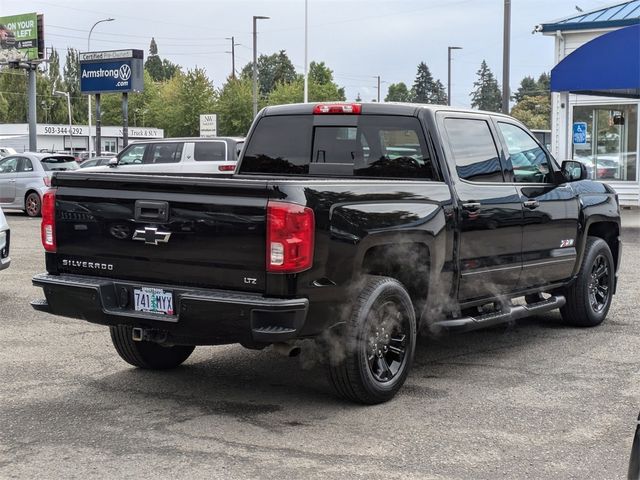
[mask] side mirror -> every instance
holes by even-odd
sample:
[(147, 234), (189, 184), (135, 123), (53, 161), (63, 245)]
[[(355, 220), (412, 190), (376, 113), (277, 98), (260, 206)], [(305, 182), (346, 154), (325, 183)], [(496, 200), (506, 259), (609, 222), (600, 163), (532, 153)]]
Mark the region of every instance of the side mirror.
[(108, 163), (106, 164), (110, 167), (116, 167), (118, 164), (118, 158), (116, 157), (112, 157), (114, 158), (109, 159)]
[(587, 169), (585, 164), (581, 162), (573, 160), (566, 160), (562, 162), (562, 172), (565, 178), (569, 182), (583, 180), (588, 178), (588, 174)]

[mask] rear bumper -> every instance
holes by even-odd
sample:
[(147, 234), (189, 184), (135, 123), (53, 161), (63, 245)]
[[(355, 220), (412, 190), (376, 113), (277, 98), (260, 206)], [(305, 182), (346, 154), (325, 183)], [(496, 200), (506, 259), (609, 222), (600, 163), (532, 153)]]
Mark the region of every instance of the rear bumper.
[[(34, 309), (57, 315), (80, 319), (103, 325), (126, 325), (145, 329), (173, 344), (206, 345), (233, 343), (255, 344), (279, 342), (298, 337), (307, 317), (308, 302), (306, 298), (289, 299), (267, 298), (257, 294), (219, 290), (186, 288), (181, 286), (147, 284), (86, 276), (41, 274), (33, 277), (33, 285), (43, 288), (46, 299), (31, 302)], [(133, 290), (137, 287), (153, 287), (173, 291), (176, 314), (172, 316), (134, 311), (132, 306), (133, 300)]]

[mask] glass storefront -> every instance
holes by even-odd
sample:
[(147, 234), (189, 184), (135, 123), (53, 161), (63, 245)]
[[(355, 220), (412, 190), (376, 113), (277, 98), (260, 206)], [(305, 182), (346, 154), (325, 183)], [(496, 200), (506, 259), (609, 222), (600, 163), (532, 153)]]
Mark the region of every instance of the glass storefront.
[[(573, 158), (584, 163), (591, 178), (599, 180), (632, 181), (637, 181), (638, 129), (638, 104), (608, 104), (606, 105), (579, 105), (573, 107)], [(583, 130), (586, 123), (586, 131)]]

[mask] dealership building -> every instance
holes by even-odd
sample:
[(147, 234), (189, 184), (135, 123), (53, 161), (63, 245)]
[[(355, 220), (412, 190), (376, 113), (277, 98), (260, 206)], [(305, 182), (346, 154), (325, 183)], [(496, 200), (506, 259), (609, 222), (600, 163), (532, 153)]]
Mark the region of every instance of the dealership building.
[[(50, 124), (37, 124), (37, 144), (39, 150), (57, 151), (66, 151), (70, 152), (72, 144), (74, 151), (89, 151), (89, 127), (85, 125), (73, 125), (70, 137), (68, 125)], [(29, 135), (28, 124), (0, 124), (0, 147), (11, 147), (20, 152), (29, 150)], [(122, 131), (122, 127), (114, 126), (101, 126), (101, 149), (96, 151), (117, 153), (124, 147)], [(150, 127), (129, 127), (128, 132), (129, 141), (144, 140), (160, 138), (164, 138), (164, 130)], [(95, 141), (95, 126), (92, 126), (92, 133)]]
[(640, 102), (640, 0), (632, 0), (538, 25), (537, 30), (555, 40), (555, 66), (551, 73), (552, 106), (551, 127), (551, 151), (557, 159), (576, 159), (586, 164), (590, 175), (609, 184), (617, 191), (622, 205), (640, 206), (640, 124), (639, 120)]

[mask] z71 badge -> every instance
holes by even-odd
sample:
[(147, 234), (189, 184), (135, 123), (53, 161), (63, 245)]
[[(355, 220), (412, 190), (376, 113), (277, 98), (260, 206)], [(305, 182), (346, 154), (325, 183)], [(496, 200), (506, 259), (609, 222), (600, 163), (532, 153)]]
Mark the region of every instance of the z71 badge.
[(574, 239), (564, 239), (566, 240), (561, 240), (560, 248), (573, 247), (574, 245)]

